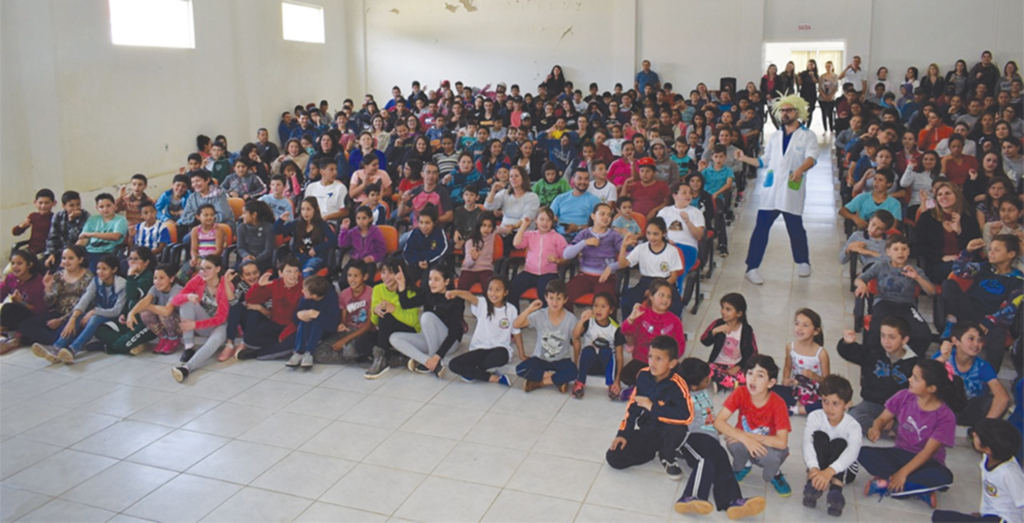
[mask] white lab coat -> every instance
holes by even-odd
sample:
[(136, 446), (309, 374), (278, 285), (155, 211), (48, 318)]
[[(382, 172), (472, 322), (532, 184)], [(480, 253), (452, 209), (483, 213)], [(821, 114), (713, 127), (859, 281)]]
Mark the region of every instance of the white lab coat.
[(764, 184), (765, 193), (761, 196), (759, 210), (776, 210), (797, 215), (802, 215), (806, 190), (807, 173), (805, 172), (798, 189), (794, 190), (789, 187), (789, 177), (807, 158), (818, 159), (818, 143), (816, 134), (805, 127), (801, 125), (793, 134), (785, 154), (783, 154), (783, 130), (776, 131), (768, 140), (764, 156), (759, 159), (760, 166), (768, 169)]

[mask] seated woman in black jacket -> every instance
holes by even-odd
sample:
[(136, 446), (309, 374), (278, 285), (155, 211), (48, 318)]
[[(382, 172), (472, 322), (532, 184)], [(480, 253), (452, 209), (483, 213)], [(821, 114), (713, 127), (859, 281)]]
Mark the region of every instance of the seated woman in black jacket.
[(409, 367), (413, 371), (426, 374), (432, 372), (439, 378), (443, 376), (444, 366), (441, 362), (447, 353), (461, 342), (464, 333), (463, 326), (464, 300), (456, 298), (448, 299), (445, 292), (454, 289), (454, 279), (447, 267), (439, 264), (424, 274), (424, 280), (418, 291), (409, 287), (404, 270), (400, 269), (395, 276), (398, 286), (399, 300), (403, 309), (423, 307), (423, 312), (420, 317), (421, 331), (417, 333), (401, 332), (392, 333), (389, 340), (393, 348), (410, 358)]
[(939, 181), (933, 187), (936, 204), (933, 209), (923, 212), (917, 222), (914, 233), (915, 239), (915, 246), (920, 263), (924, 265), (926, 274), (932, 282), (941, 282), (947, 278), (957, 257), (972, 239), (981, 237), (977, 223), (957, 186), (947, 181)]

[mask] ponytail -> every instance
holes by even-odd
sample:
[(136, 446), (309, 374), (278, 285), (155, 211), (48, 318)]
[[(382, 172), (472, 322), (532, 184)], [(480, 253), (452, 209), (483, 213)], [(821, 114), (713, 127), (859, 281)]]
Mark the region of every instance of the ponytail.
[(936, 387), (935, 395), (956, 413), (960, 413), (966, 406), (967, 400), (963, 380), (954, 373), (950, 363), (943, 363), (936, 360), (921, 360), (916, 365), (920, 370), (926, 385)]

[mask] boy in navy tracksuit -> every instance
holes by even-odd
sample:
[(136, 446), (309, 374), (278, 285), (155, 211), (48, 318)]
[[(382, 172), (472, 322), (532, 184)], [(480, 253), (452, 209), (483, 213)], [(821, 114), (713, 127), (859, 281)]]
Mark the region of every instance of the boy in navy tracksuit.
[(449, 252), (449, 243), (443, 228), (439, 226), (437, 208), (429, 204), (417, 214), (418, 227), (411, 232), (403, 253), (403, 257), (408, 266), (407, 281), (419, 281), (422, 273), (442, 259)]
[(678, 342), (669, 336), (659, 336), (652, 340), (649, 355), (649, 366), (639, 372), (634, 390), (627, 407), (626, 415), (615, 438), (606, 454), (606, 460), (612, 468), (621, 469), (649, 462), (657, 453), (670, 478), (677, 480), (682, 478), (682, 471), (677, 462), (681, 446), (688, 432), (688, 425), (693, 419), (693, 406), (688, 387), (682, 377), (673, 371), (678, 361)]

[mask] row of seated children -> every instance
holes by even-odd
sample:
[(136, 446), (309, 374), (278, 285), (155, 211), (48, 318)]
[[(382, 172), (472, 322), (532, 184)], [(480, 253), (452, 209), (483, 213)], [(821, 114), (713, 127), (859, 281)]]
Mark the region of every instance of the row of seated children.
[[(789, 496), (791, 489), (779, 469), (789, 454), (788, 437), (792, 429), (785, 401), (774, 392), (779, 370), (770, 356), (754, 355), (745, 369), (745, 385), (735, 388), (716, 416), (707, 391), (715, 374), (708, 364), (693, 357), (679, 361), (678, 346), (671, 337), (658, 337), (651, 347), (650, 366), (641, 371), (624, 419), (605, 459), (614, 469), (642, 464), (658, 456), (672, 479), (682, 479), (681, 459), (693, 469), (681, 498), (675, 504), (676, 511), (685, 514), (709, 514), (716, 508), (733, 520), (762, 513), (767, 503), (763, 497), (742, 498), (740, 484), (754, 464), (763, 468), (765, 481), (770, 481), (781, 496)], [(874, 478), (866, 483), (865, 493), (900, 498), (918, 498), (936, 508), (936, 492), (950, 488), (954, 479), (945, 464), (946, 449), (954, 446), (954, 408), (964, 400), (958, 378), (941, 361), (920, 360), (912, 364), (903, 389), (893, 394), (872, 420), (865, 436), (874, 443), (885, 433), (896, 433), (895, 448), (863, 446), (862, 427), (848, 410), (854, 396), (851, 383), (837, 374), (824, 377), (819, 388), (821, 408), (809, 414), (801, 446), (807, 472), (803, 492), (803, 505), (812, 509), (827, 491), (827, 514), (841, 517), (846, 503), (843, 486), (853, 482), (861, 468)], [(1012, 521), (1024, 512), (1024, 502), (1015, 494), (1024, 483), (1024, 474), (1014, 458), (1020, 447), (1021, 434), (1009, 423), (999, 419), (983, 419), (971, 431), (973, 447), (983, 455), (982, 472), (985, 482), (980, 510), (975, 516), (941, 509), (933, 514), (933, 521)], [(739, 417), (734, 427), (729, 421), (735, 413)], [(709, 500), (714, 490), (714, 506)]]

